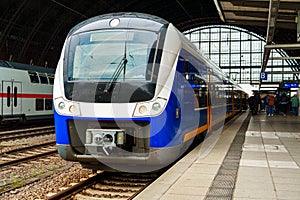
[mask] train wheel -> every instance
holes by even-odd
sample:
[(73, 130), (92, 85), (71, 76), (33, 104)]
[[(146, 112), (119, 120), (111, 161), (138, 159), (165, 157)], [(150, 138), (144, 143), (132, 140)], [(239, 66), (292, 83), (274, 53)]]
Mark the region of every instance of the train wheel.
[(24, 115), (22, 115), (19, 121), (21, 124), (25, 124), (26, 122), (26, 116)]
[(203, 132), (195, 137), (194, 140), (195, 143), (198, 144), (202, 143), (204, 140), (206, 136), (206, 132), (207, 134), (206, 130), (205, 132)]

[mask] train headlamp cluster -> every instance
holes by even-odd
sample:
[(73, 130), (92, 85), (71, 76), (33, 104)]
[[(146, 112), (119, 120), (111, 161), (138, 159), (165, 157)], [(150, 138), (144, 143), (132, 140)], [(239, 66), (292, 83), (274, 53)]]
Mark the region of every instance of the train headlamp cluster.
[(104, 129), (87, 129), (86, 132), (86, 145), (90, 146), (91, 145), (103, 146), (107, 147), (111, 146), (115, 147), (117, 143), (117, 145), (122, 145), (124, 144), (125, 136), (125, 132), (124, 130)]
[(58, 98), (54, 100), (54, 104), (57, 112), (60, 114), (64, 115), (79, 116), (80, 114), (79, 104), (78, 103), (66, 101), (62, 98)]
[(102, 148), (103, 152), (108, 156), (113, 149), (119, 145), (123, 145), (125, 142), (125, 132), (124, 130), (104, 129), (87, 129), (86, 131), (86, 135), (85, 146), (87, 149), (92, 148), (98, 147)]
[(146, 116), (152, 116), (159, 115), (163, 110), (166, 104), (166, 100), (161, 98), (158, 98), (158, 99), (152, 102), (142, 102), (137, 104), (135, 109), (134, 114), (135, 117)]

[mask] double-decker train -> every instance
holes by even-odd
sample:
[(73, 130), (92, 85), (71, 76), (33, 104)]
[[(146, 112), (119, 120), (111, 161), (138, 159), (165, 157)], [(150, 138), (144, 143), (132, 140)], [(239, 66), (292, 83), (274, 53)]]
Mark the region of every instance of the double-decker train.
[(0, 123), (4, 123), (11, 120), (24, 122), (27, 120), (31, 120), (53, 118), (53, 88), (55, 69), (47, 68), (19, 63), (0, 60), (0, 71), (1, 69), (0, 78)]
[(89, 19), (79, 24), (72, 29), (67, 36), (56, 71), (54, 87), (54, 113), (57, 145), (58, 151), (63, 159), (80, 162), (85, 167), (93, 169), (134, 172), (144, 172), (157, 170), (171, 163), (184, 153), (193, 140), (215, 127), (223, 124), (225, 120), (241, 110), (243, 93), (240, 87), (222, 73), (220, 69), (197, 49), (191, 42), (170, 23), (158, 17), (146, 14), (136, 13), (113, 13), (99, 16)]

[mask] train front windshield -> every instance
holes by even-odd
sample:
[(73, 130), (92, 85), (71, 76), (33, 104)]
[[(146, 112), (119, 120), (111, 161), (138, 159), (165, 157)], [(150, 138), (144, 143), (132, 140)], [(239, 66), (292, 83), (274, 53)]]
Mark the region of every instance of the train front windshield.
[[(82, 33), (72, 36), (70, 44), (68, 48), (68, 54), (67, 71), (65, 79), (66, 89), (66, 97), (70, 99), (91, 102), (94, 100), (97, 102), (111, 102), (109, 95), (101, 95), (100, 99), (95, 98), (102, 92), (110, 93), (119, 83), (119, 87), (124, 91), (131, 92), (132, 97), (125, 97), (117, 98), (117, 102), (132, 102), (149, 100), (153, 97), (155, 88), (154, 71), (155, 65), (154, 60), (157, 50), (156, 46), (159, 37), (158, 33), (150, 31), (128, 29), (120, 30), (105, 30)], [(85, 98), (81, 98), (81, 95), (76, 95), (76, 91), (74, 91), (74, 84), (81, 85), (85, 85), (89, 87), (95, 88), (95, 96), (91, 94), (86, 94)], [(67, 92), (71, 90), (73, 92)]]
[[(145, 80), (150, 79), (150, 76), (146, 76), (150, 52), (157, 39), (157, 34), (153, 32), (141, 31), (114, 30), (112, 31), (104, 31), (80, 34), (73, 37), (71, 44), (71, 49), (74, 49), (74, 52), (70, 52), (69, 59), (68, 78), (69, 80), (100, 81), (109, 81), (113, 78), (119, 81)], [(118, 70), (124, 71), (117, 77), (113, 77)]]

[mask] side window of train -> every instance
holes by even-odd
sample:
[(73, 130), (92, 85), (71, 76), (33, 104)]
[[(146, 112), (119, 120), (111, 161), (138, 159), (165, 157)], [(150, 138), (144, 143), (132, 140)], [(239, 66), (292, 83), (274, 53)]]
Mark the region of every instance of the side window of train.
[(207, 85), (204, 79), (198, 74), (198, 70), (190, 63), (188, 59), (185, 59), (184, 64), (184, 74), (185, 78), (189, 83), (193, 89), (194, 91), (194, 107), (197, 108), (202, 108), (207, 106), (207, 96), (208, 94)]
[(45, 110), (52, 110), (52, 106), (53, 104), (52, 99), (45, 99)]
[(53, 85), (54, 83), (54, 74), (47, 74), (48, 78), (50, 84)]
[(36, 99), (36, 111), (43, 111), (44, 109), (44, 99)]
[(37, 73), (36, 72), (28, 71), (28, 74), (31, 82), (34, 83), (39, 83), (39, 79)]
[(195, 95), (194, 100), (195, 109), (196, 108), (202, 108), (207, 106), (207, 87), (206, 82), (199, 76), (201, 75), (194, 74), (194, 78), (192, 86), (194, 90)]
[(40, 77), (41, 84), (48, 84), (48, 80), (47, 76), (43, 73), (39, 73), (39, 79)]
[(14, 107), (17, 107), (18, 103), (18, 97), (17, 99), (18, 92), (18, 88), (16, 87), (14, 87)]
[(7, 88), (7, 107), (10, 107), (11, 98), (10, 100), (11, 92), (11, 88), (9, 85)]
[(215, 84), (215, 83), (212, 82), (210, 85), (209, 89), (210, 91), (209, 90), (210, 94), (210, 103), (213, 107), (214, 106), (218, 105), (218, 95), (217, 88)]
[(206, 107), (208, 103), (207, 102), (208, 97), (207, 99), (207, 97), (208, 93), (207, 86), (206, 82), (202, 79), (200, 82), (201, 87), (199, 93), (199, 107)]
[(188, 59), (185, 59), (184, 62), (184, 74), (187, 81), (189, 78), (189, 63)]
[(225, 92), (224, 88), (222, 84), (216, 84), (214, 87), (215, 96), (212, 98), (215, 98), (215, 105), (222, 105), (226, 104), (226, 90)]
[(234, 105), (235, 109), (238, 109), (240, 106), (241, 101), (240, 100), (241, 96), (241, 92), (239, 91), (234, 91)]
[(227, 99), (226, 97), (227, 106), (228, 105), (232, 104), (232, 87), (228, 87), (226, 91), (226, 95)]

